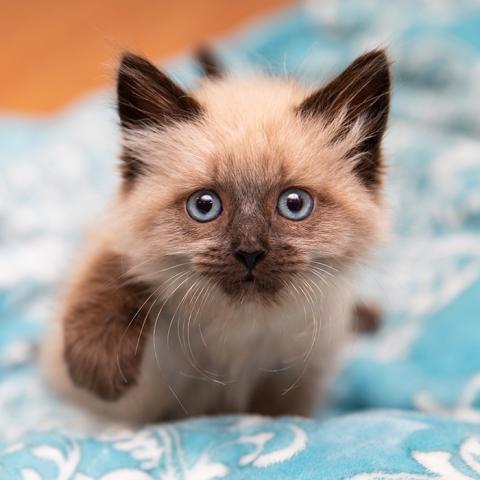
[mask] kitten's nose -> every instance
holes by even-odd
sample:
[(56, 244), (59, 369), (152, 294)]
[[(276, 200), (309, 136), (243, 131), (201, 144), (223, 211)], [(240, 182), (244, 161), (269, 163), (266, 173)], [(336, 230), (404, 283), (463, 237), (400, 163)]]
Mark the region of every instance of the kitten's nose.
[(243, 263), (251, 271), (259, 261), (265, 256), (265, 250), (260, 250), (248, 252), (241, 250), (237, 250), (234, 255), (236, 259)]

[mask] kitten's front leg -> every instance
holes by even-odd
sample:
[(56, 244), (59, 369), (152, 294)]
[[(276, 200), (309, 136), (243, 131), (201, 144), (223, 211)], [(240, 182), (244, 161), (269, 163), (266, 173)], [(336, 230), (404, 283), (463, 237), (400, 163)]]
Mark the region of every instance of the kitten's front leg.
[(293, 415), (304, 416), (310, 416), (318, 399), (318, 386), (319, 375), (315, 368), (307, 368), (305, 372), (299, 372), (297, 376), (293, 375), (285, 375), (272, 373), (267, 375), (259, 382), (254, 390), (248, 411), (251, 413), (273, 416)]
[(148, 292), (144, 285), (128, 282), (124, 275), (121, 257), (111, 253), (103, 252), (95, 256), (74, 286), (70, 293), (62, 319), (64, 348), (63, 353), (68, 373), (75, 385), (89, 391), (105, 401), (117, 400), (130, 388), (137, 383), (146, 336), (149, 332), (149, 320), (146, 316), (149, 309)]

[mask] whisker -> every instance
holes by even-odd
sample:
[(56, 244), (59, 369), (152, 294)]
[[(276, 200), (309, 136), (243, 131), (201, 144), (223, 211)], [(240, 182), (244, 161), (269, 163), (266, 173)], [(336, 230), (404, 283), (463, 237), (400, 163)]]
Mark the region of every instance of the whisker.
[(167, 348), (169, 348), (169, 342), (171, 330), (174, 320), (180, 308), (183, 304), (188, 295), (192, 289), (196, 284), (198, 281), (197, 279), (187, 290), (185, 294), (183, 296), (181, 300), (178, 304), (174, 312), (170, 321), (169, 326), (167, 333)]
[[(155, 300), (150, 306), (146, 314), (143, 322), (141, 328), (137, 341), (135, 352), (135, 356), (137, 354), (142, 333), (150, 314), (156, 303), (160, 297), (160, 295), (158, 295)], [(161, 287), (164, 287), (161, 293), (166, 293), (167, 289), (177, 280), (183, 277), (190, 272), (180, 272), (170, 277), (166, 284), (162, 284)]]
[[(208, 380), (221, 385), (225, 387), (226, 382), (219, 380), (216, 373), (208, 371), (200, 366), (196, 358), (191, 344), (190, 331), (190, 327), (192, 319), (189, 317), (187, 328), (187, 341), (189, 352), (189, 362), (194, 369), (201, 375)], [(208, 287), (204, 295), (204, 297), (199, 307), (193, 318), (193, 322), (195, 323), (201, 310), (203, 309), (207, 301), (209, 300), (214, 289), (218, 282), (212, 283), (208, 278)], [(205, 346), (207, 346), (204, 337), (203, 339), (203, 333), (201, 334)]]
[[(122, 369), (119, 356), (120, 354), (120, 349), (123, 342), (124, 338), (128, 331), (131, 326), (144, 307), (155, 294), (160, 290), (163, 285), (161, 285), (152, 292), (150, 294), (133, 316), (127, 325), (119, 340), (117, 349), (116, 354), (116, 364), (118, 368), (123, 380), (127, 382), (126, 378)], [(140, 341), (143, 331), (146, 322), (149, 316), (151, 309), (156, 302), (158, 298), (157, 298), (150, 307), (143, 321), (142, 325), (137, 341), (135, 351), (135, 357), (138, 351)], [(174, 277), (179, 274), (177, 274), (172, 277)], [(171, 277), (169, 281), (173, 278)]]
[[(282, 396), (286, 395), (289, 392), (296, 387), (303, 377), (308, 367), (311, 355), (315, 346), (317, 342), (319, 329), (318, 326), (318, 321), (316, 315), (315, 315), (313, 298), (308, 295), (303, 288), (300, 287), (309, 306), (312, 314), (312, 322), (313, 330), (312, 341), (303, 358), (303, 367), (299, 375), (292, 383), (289, 387), (282, 391)], [(305, 279), (303, 275), (299, 274), (298, 273), (298, 277), (305, 286), (309, 286), (312, 291), (313, 290), (308, 279)], [(305, 305), (304, 309), (305, 319), (307, 315)]]
[[(337, 273), (340, 273), (340, 271), (334, 267), (330, 265), (321, 262), (315, 261), (311, 261), (311, 263), (322, 266), (323, 267), (328, 268)], [(335, 276), (331, 273), (326, 271), (324, 272), (330, 276)]]
[(153, 338), (154, 354), (157, 366), (159, 366), (158, 355), (156, 347), (156, 334), (158, 321), (163, 310), (163, 309), (170, 298), (175, 294), (178, 289), (190, 279), (193, 275), (193, 273), (190, 273), (186, 278), (182, 280), (182, 281), (170, 294), (164, 301), (161, 306), (157, 314), (154, 322), (153, 333)]
[[(119, 357), (120, 349), (123, 340), (129, 329), (142, 310), (152, 297), (161, 289), (163, 285), (158, 286), (147, 298), (133, 316), (131, 320), (130, 320), (120, 338), (118, 345), (116, 356), (116, 362), (122, 376), (124, 380), (126, 379), (122, 370), (121, 370)], [(152, 307), (155, 302), (153, 302), (148, 311), (142, 324), (142, 325), (137, 342), (135, 352), (135, 356), (137, 353), (140, 340), (146, 320), (147, 319)]]
[[(317, 267), (311, 267), (309, 270), (310, 272), (318, 278), (319, 278), (322, 283), (324, 283), (328, 288), (328, 283), (325, 278), (320, 274), (322, 273), (326, 273), (325, 272)], [(321, 273), (319, 273), (320, 271)]]
[[(209, 279), (207, 279), (205, 284), (201, 288), (197, 288), (194, 294), (194, 298), (191, 299), (191, 308), (186, 323), (184, 320), (182, 327), (182, 342), (185, 348), (184, 353), (188, 356), (186, 349), (186, 342), (188, 335), (188, 330), (190, 327), (190, 322), (196, 306), (198, 301), (201, 297), (203, 293), (209, 286)], [(184, 330), (186, 325), (186, 331)], [(202, 339), (204, 341), (203, 336)]]
[[(190, 306), (190, 311), (189, 316), (191, 315), (194, 308), (197, 302), (201, 292), (206, 286), (201, 287), (200, 280), (199, 278), (195, 283), (195, 287), (192, 295), (189, 302)], [(180, 322), (178, 322), (177, 327), (177, 333), (182, 351), (186, 356), (186, 352), (185, 333), (186, 315), (182, 316), (182, 320), (181, 337), (180, 334)]]
[[(152, 256), (141, 262), (137, 263), (129, 268), (116, 278), (116, 282), (117, 281), (124, 278), (129, 276), (136, 270), (141, 266), (143, 266), (149, 263), (158, 262), (159, 258), (156, 256)], [(155, 273), (162, 273), (166, 271), (172, 270), (172, 269), (191, 264), (191, 262), (181, 262), (183, 263), (176, 264), (159, 270), (155, 270)]]
[[(190, 287), (185, 294), (182, 300), (177, 307), (177, 308), (172, 317), (171, 324), (172, 324), (175, 317), (180, 307), (185, 301), (191, 291), (193, 290), (193, 295), (194, 297), (199, 288), (198, 286), (202, 278), (198, 278)], [(177, 321), (177, 335), (180, 347), (183, 353), (185, 354), (185, 351), (183, 341), (183, 333), (185, 322), (185, 314), (182, 318), (182, 337), (180, 334), (180, 321)], [(190, 304), (193, 300), (193, 298), (190, 298)], [(167, 337), (167, 347), (168, 345), (168, 335)]]
[(184, 405), (178, 395), (168, 381), (167, 380), (167, 385), (170, 391), (184, 412), (188, 417), (189, 413), (189, 412)]

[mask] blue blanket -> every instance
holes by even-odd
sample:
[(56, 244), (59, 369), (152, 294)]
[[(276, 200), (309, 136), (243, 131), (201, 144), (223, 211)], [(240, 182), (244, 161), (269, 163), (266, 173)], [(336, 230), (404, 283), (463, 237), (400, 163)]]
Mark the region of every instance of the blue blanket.
[[(361, 294), (382, 304), (387, 316), (379, 334), (358, 340), (331, 392), (330, 406), (313, 420), (248, 416), (209, 417), (133, 429), (118, 424), (100, 423), (56, 397), (45, 384), (38, 368), (37, 345), (46, 321), (54, 315), (56, 295), (85, 232), (113, 194), (118, 133), (111, 92), (101, 92), (85, 98), (58, 115), (41, 120), (3, 116), (0, 125), (0, 478), (30, 480), (168, 480), (253, 479), (457, 480), (480, 479), (480, 4), (475, 0), (404, 0), (400, 2), (347, 0), (323, 0), (284, 11), (218, 43), (217, 52), (234, 72), (253, 66), (300, 75), (309, 84), (321, 82), (370, 47), (388, 46), (393, 60), (395, 84), (392, 119), (386, 142), (390, 169), (387, 190), (394, 219), (392, 241), (362, 281)], [(186, 85), (194, 84), (197, 72), (191, 58), (181, 57), (165, 66)]]

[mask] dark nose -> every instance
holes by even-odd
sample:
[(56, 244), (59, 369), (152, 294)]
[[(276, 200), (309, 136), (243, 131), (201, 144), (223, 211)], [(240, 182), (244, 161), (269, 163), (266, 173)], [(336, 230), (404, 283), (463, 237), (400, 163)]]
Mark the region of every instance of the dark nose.
[(251, 271), (255, 266), (265, 255), (265, 251), (259, 250), (251, 252), (247, 252), (242, 250), (237, 250), (234, 255), (236, 259), (243, 263)]

